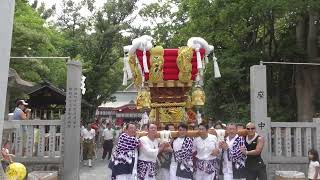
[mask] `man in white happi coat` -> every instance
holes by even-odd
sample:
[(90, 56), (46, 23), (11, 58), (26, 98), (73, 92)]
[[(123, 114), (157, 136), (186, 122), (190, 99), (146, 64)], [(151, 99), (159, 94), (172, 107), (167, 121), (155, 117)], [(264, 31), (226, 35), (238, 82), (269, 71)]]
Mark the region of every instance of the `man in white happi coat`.
[(227, 127), (228, 135), (223, 142), (220, 142), (220, 146), (223, 150), (222, 163), (222, 171), (224, 178), (224, 180), (230, 180), (239, 179), (243, 180), (246, 178), (245, 169), (245, 165), (246, 155), (241, 152), (241, 148), (245, 146), (245, 141), (243, 137), (238, 135), (237, 132), (237, 128), (236, 124), (232, 123), (229, 123)]
[(137, 172), (138, 178), (138, 180), (155, 180), (156, 176), (156, 163), (158, 154), (165, 151), (170, 151), (171, 148), (169, 143), (163, 143), (159, 145), (159, 141), (156, 137), (157, 131), (157, 126), (154, 124), (149, 124), (148, 127), (148, 135), (146, 136), (141, 137), (140, 140), (141, 145), (139, 148), (138, 168)]
[(191, 180), (193, 176), (193, 161), (192, 157), (193, 149), (193, 142), (192, 138), (188, 137), (186, 137), (187, 133), (187, 125), (185, 124), (180, 124), (178, 127), (178, 133), (179, 137), (176, 138), (173, 142), (173, 154), (170, 167), (170, 180)]
[(214, 135), (208, 134), (208, 127), (205, 123), (200, 123), (198, 127), (199, 131), (199, 137), (195, 138), (193, 145), (194, 150), (196, 153), (196, 168), (197, 166), (195, 178), (197, 180), (214, 180), (218, 178), (218, 168), (219, 166), (217, 158), (220, 152), (218, 144), (217, 137)]

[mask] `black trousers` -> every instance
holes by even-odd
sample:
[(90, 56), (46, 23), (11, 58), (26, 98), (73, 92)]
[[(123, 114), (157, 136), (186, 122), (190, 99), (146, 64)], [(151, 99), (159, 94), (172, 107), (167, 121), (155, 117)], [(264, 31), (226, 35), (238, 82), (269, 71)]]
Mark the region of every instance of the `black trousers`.
[(258, 180), (267, 180), (266, 166), (263, 162), (254, 163), (257, 165), (254, 166), (253, 167), (251, 163), (249, 166), (246, 166), (246, 174), (247, 172), (246, 180), (256, 180), (258, 177)]
[(106, 159), (105, 158), (108, 153), (108, 159), (112, 158), (111, 157), (111, 155), (113, 147), (113, 140), (104, 140), (103, 147), (103, 154), (102, 159)]
[(5, 172), (6, 172), (6, 168), (11, 164), (7, 161), (3, 160), (1, 160), (1, 164), (4, 171)]

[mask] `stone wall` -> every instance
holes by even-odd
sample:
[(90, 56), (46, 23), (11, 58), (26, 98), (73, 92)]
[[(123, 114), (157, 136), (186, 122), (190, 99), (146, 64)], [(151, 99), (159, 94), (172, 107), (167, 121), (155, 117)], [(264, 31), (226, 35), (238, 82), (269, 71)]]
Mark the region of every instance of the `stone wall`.
[(273, 180), (275, 175), (275, 171), (296, 171), (303, 172), (306, 176), (307, 178), (308, 164), (306, 163), (296, 163), (278, 164), (271, 164), (270, 162), (267, 174), (268, 175), (268, 179), (272, 179)]
[(63, 179), (61, 177), (62, 168), (61, 164), (51, 163), (52, 164), (48, 163), (22, 163), (26, 166), (28, 173), (31, 173), (33, 171), (58, 171), (59, 177), (59, 179)]

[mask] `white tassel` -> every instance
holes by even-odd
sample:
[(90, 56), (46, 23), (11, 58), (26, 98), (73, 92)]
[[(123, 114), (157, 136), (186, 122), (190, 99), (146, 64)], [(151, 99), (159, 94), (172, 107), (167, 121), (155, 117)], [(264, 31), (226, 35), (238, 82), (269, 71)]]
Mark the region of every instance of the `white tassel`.
[(199, 82), (201, 80), (201, 76), (199, 71), (196, 75), (196, 80), (195, 78), (196, 82)]
[(128, 81), (127, 73), (124, 67), (123, 77), (123, 81), (122, 85), (125, 86), (127, 86), (127, 79)]
[(206, 64), (209, 63), (209, 60), (206, 54), (205, 58), (205, 62)]
[(145, 73), (149, 73), (149, 71), (147, 61), (146, 51), (144, 48), (143, 55), (143, 69)]
[(197, 63), (197, 68), (200, 69), (204, 68), (202, 66), (202, 64), (200, 50), (199, 48), (196, 48)]
[(205, 69), (206, 65), (205, 60), (203, 61), (202, 62), (203, 69), (201, 70)]
[(129, 58), (128, 57), (124, 57), (124, 61), (125, 65), (124, 63), (125, 70), (127, 73), (127, 77), (128, 79), (132, 79), (133, 77), (131, 69), (129, 63)]
[(221, 76), (221, 75), (217, 61), (217, 57), (216, 59), (215, 55), (213, 55), (214, 69), (215, 78), (220, 78)]
[(197, 121), (199, 125), (202, 121), (201, 113), (200, 113), (198, 109), (197, 114)]
[(136, 57), (137, 68), (138, 67), (140, 73), (142, 78), (142, 82), (141, 87), (144, 87), (145, 77), (143, 71), (142, 73), (142, 68), (139, 63), (139, 61)]
[(141, 122), (143, 123), (141, 124), (148, 124), (149, 122), (149, 117), (147, 113), (148, 112), (144, 112), (142, 116)]

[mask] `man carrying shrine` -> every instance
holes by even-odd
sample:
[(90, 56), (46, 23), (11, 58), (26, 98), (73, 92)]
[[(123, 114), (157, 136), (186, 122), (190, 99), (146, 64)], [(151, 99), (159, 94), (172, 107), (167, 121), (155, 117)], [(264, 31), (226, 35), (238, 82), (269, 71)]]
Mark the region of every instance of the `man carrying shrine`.
[(208, 133), (208, 127), (206, 124), (200, 123), (198, 127), (199, 131), (199, 137), (195, 138), (193, 145), (193, 150), (195, 151), (196, 155), (196, 168), (197, 166), (195, 178), (197, 180), (214, 180), (218, 178), (218, 170), (219, 166), (217, 158), (220, 152), (217, 137)]
[(185, 124), (180, 124), (178, 127), (178, 133), (179, 137), (176, 138), (173, 142), (173, 152), (172, 161), (170, 167), (170, 180), (188, 180), (192, 179), (193, 173), (193, 162), (192, 157), (193, 145), (193, 141), (190, 137), (186, 137), (187, 133), (187, 125)]
[(224, 180), (243, 179), (247, 178), (246, 177), (245, 167), (246, 155), (241, 152), (241, 148), (246, 146), (245, 145), (245, 141), (243, 137), (238, 135), (237, 132), (237, 128), (236, 124), (232, 123), (229, 123), (227, 127), (228, 135), (225, 140), (226, 141), (220, 142), (220, 146), (223, 150), (222, 161), (222, 167), (221, 167), (224, 178)]
[(139, 149), (138, 168), (138, 180), (155, 180), (156, 176), (156, 163), (158, 154), (163, 152), (167, 152), (171, 151), (171, 147), (169, 143), (162, 143), (160, 144), (158, 139), (156, 139), (157, 131), (157, 126), (154, 124), (149, 124), (148, 127), (148, 135), (140, 138), (141, 145)]
[(112, 179), (121, 180), (129, 180), (136, 175), (136, 171), (134, 166), (136, 166), (137, 155), (136, 151), (139, 145), (139, 139), (135, 137), (136, 133), (136, 127), (134, 124), (130, 123), (128, 124), (127, 124), (125, 128), (125, 132), (120, 135), (119, 138), (118, 142), (114, 151), (110, 162), (109, 167), (112, 171)]

